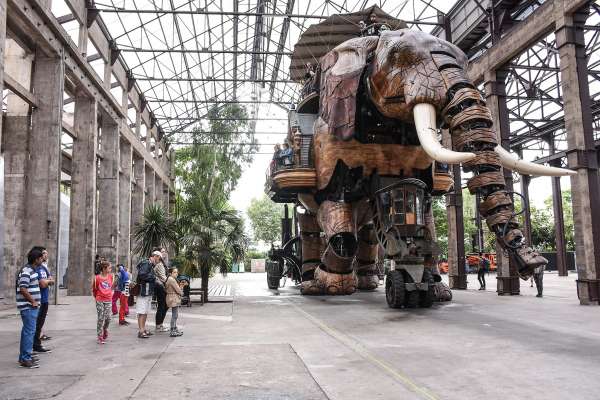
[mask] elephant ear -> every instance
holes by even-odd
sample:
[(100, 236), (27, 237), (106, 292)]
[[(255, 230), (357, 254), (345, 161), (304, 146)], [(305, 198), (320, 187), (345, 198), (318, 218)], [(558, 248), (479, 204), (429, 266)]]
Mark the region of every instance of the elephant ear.
[(342, 140), (349, 140), (354, 136), (356, 107), (357, 103), (356, 97), (362, 73), (366, 66), (369, 53), (376, 49), (379, 37), (374, 36), (351, 39), (338, 46), (325, 55), (321, 60), (320, 114), (321, 118), (328, 124), (328, 133)]

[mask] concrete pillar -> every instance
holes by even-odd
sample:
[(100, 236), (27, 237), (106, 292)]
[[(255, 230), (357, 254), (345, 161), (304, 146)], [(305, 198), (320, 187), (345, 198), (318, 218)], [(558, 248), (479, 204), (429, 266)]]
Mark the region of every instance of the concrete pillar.
[(165, 183), (163, 183), (163, 206), (165, 210), (169, 215), (170, 213), (170, 195), (169, 186)]
[(154, 173), (155, 178), (154, 187), (154, 198), (155, 204), (161, 207), (164, 207), (163, 196), (163, 183), (158, 174)]
[[(498, 141), (505, 149), (509, 150), (509, 140), (510, 130), (507, 106), (506, 103), (506, 77), (509, 71), (503, 70), (496, 71), (486, 71), (484, 82), (486, 101), (487, 105), (490, 109), (498, 139)], [(516, 267), (509, 262), (509, 257), (497, 242), (496, 244), (497, 262), (497, 289), (498, 295), (516, 295), (520, 294), (520, 285), (519, 278)], [(506, 191), (513, 191), (513, 185), (512, 172), (507, 169), (503, 169), (503, 173), (506, 181)]]
[(565, 235), (564, 216), (562, 202), (562, 197), (560, 177), (552, 177), (552, 195), (555, 230), (556, 256), (557, 268), (559, 276), (568, 276), (568, 272), (566, 260), (567, 260), (567, 253)]
[[(131, 220), (130, 224), (132, 232), (137, 224), (138, 224), (142, 221), (144, 212), (146, 193), (146, 183), (145, 185), (146, 174), (145, 161), (140, 157), (134, 154), (133, 177), (133, 183), (131, 205)], [(139, 257), (135, 254), (132, 254), (132, 265), (137, 265)], [(133, 253), (136, 245), (132, 237), (130, 245)]]
[(132, 199), (132, 158), (133, 156), (131, 144), (126, 141), (122, 140), (120, 144), (120, 165), (119, 188), (119, 229), (118, 262), (127, 266), (131, 264), (131, 245), (130, 235), (131, 231)]
[(96, 245), (97, 253), (104, 257), (113, 264), (117, 261), (118, 247), (119, 215), (119, 150), (119, 126), (107, 116), (102, 116), (101, 135), (99, 141), (99, 147), (102, 157), (99, 167), (97, 180), (98, 198), (98, 216), (97, 239)]
[[(6, 99), (6, 112), (2, 122), (5, 134), (1, 137), (0, 144), (2, 152), (0, 156), (0, 221), (0, 246), (1, 258), (0, 297), (4, 296), (7, 301), (13, 301), (15, 297), (14, 282), (14, 277), (18, 268), (24, 264), (23, 223), (25, 216), (26, 171), (29, 154), (28, 142), (30, 125), (30, 106), (16, 95), (9, 92)], [(3, 67), (5, 72), (21, 82), (25, 87), (29, 87), (31, 80), (32, 63), (33, 55), (26, 55), (22, 49), (12, 40), (7, 39)], [(4, 45), (3, 41), (0, 46)]]
[(78, 93), (75, 99), (74, 127), (77, 137), (73, 142), (72, 176), (69, 243), (68, 295), (86, 295), (90, 293), (90, 281), (93, 276), (93, 265), (96, 252), (96, 233), (97, 219), (96, 208), (97, 192), (96, 188), (97, 172), (97, 139), (98, 131), (97, 118), (98, 110), (96, 101)]
[[(3, 62), (0, 62), (0, 90), (3, 91), (5, 50), (6, 36), (7, 5), (6, 0), (0, 0), (0, 60)], [(2, 137), (2, 115), (0, 115), (0, 144)], [(0, 224), (3, 224), (2, 216), (2, 212), (0, 208)], [(0, 151), (0, 163), (2, 159), (2, 155)], [(2, 257), (0, 257), (0, 268), (2, 261)], [(0, 245), (0, 253), (2, 248)], [(0, 196), (2, 193), (0, 190)]]
[(588, 8), (586, 7), (571, 15), (561, 15), (562, 6), (557, 8), (556, 40), (560, 58), (561, 82), (563, 93), (565, 124), (568, 145), (567, 156), (569, 167), (579, 173), (575, 176), (571, 177), (571, 181), (576, 250), (576, 257), (578, 277), (577, 284), (578, 296), (581, 304), (597, 303), (599, 299), (600, 255), (600, 206), (600, 190), (598, 170), (598, 162), (595, 151), (589, 90), (584, 32), (584, 26), (588, 16)]
[(32, 245), (42, 245), (48, 249), (49, 257), (48, 265), (52, 273), (56, 276), (57, 270), (60, 209), (60, 175), (62, 119), (65, 68), (62, 58), (47, 58), (39, 51), (35, 56), (32, 86), (38, 100), (38, 107), (32, 111), (29, 156), (26, 177), (27, 188), (24, 201), (25, 209), (25, 218), (22, 225), (23, 231), (23, 248), (28, 250)]
[[(454, 184), (453, 192), (446, 195), (446, 212), (448, 224), (448, 269), (449, 285), (451, 289), (458, 289), (462, 290), (467, 289), (467, 276), (465, 268), (464, 226), (463, 215), (463, 203), (461, 173), (460, 165), (454, 165), (452, 169)], [(447, 148), (451, 148), (452, 144), (450, 135), (447, 129), (442, 131), (442, 139), (444, 144)]]
[(145, 187), (146, 195), (144, 201), (144, 209), (151, 205), (155, 204), (156, 200), (155, 195), (155, 175), (154, 171), (151, 166), (146, 166), (145, 171)]

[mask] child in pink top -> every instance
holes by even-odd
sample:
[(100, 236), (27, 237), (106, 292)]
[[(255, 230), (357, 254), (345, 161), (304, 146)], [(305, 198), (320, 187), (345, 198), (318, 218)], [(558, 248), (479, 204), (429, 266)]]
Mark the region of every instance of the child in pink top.
[(108, 328), (111, 316), (111, 308), (113, 292), (113, 277), (111, 273), (111, 265), (108, 261), (104, 260), (100, 263), (100, 273), (93, 278), (92, 283), (92, 293), (96, 301), (97, 319), (97, 328), (98, 344), (104, 344), (108, 336)]

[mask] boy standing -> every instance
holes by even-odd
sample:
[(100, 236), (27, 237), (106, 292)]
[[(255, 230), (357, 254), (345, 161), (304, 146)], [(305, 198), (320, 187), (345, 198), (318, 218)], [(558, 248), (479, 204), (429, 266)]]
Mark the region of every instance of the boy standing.
[(17, 279), (16, 303), (22, 319), (23, 325), (21, 332), (19, 362), (20, 366), (26, 368), (39, 368), (37, 361), (32, 356), (33, 345), (39, 306), (41, 298), (38, 276), (36, 269), (43, 261), (43, 255), (41, 251), (37, 249), (32, 249), (28, 255), (28, 264), (23, 267), (20, 272)]

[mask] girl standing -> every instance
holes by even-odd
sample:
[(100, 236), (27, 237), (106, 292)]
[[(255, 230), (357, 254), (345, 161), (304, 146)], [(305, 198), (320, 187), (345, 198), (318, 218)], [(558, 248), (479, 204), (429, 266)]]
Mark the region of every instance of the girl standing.
[(92, 293), (96, 301), (97, 319), (97, 328), (98, 344), (104, 344), (108, 336), (108, 328), (111, 316), (111, 309), (113, 293), (113, 276), (111, 273), (111, 265), (108, 261), (104, 260), (99, 265), (100, 272), (96, 275), (92, 281)]
[(179, 331), (177, 327), (178, 310), (181, 303), (181, 299), (183, 291), (177, 281), (178, 272), (177, 268), (169, 268), (168, 272), (169, 272), (165, 285), (166, 291), (166, 301), (167, 307), (170, 307), (172, 311), (172, 315), (170, 325), (170, 337), (177, 337), (183, 335), (183, 332)]

